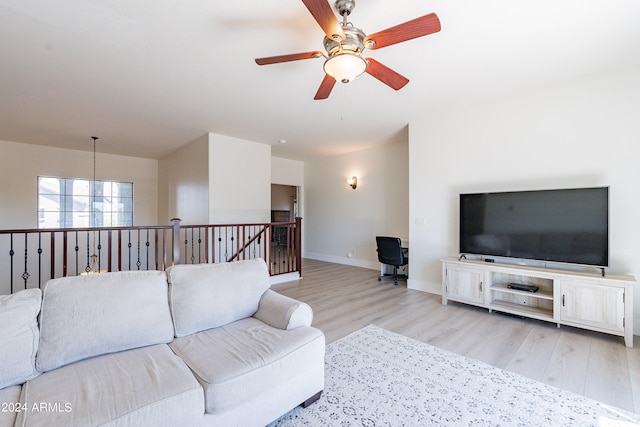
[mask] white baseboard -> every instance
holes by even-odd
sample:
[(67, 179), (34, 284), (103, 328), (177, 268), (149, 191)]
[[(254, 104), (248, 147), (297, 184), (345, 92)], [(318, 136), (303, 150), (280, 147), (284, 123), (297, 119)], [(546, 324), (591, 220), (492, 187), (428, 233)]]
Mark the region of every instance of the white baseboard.
[(303, 254), (303, 258), (313, 259), (313, 260), (329, 262), (347, 265), (364, 268), (375, 270), (380, 270), (380, 263), (376, 262), (368, 261), (345, 257), (340, 257), (329, 255), (313, 253), (305, 252)]
[(271, 286), (272, 285), (297, 280), (301, 278), (298, 272), (292, 272), (290, 273), (281, 274), (273, 276), (272, 277), (271, 275), (269, 281)]
[(433, 294), (440, 295), (442, 294), (442, 284), (431, 283), (409, 278), (407, 282), (407, 288), (431, 293)]

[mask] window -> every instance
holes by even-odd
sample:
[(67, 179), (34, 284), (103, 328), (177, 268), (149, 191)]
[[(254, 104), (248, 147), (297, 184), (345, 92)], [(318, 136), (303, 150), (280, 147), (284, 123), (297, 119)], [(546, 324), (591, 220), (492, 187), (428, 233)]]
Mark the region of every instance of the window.
[(133, 226), (133, 183), (128, 183), (108, 181), (95, 181), (84, 179), (45, 177), (38, 177), (38, 228), (79, 228), (102, 227)]

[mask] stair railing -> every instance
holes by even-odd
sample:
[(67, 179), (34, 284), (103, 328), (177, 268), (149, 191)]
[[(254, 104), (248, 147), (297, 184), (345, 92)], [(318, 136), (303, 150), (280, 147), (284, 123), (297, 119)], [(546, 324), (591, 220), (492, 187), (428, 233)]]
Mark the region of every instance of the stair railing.
[(266, 260), (271, 276), (297, 272), (301, 278), (301, 218), (296, 218), (295, 222), (272, 223), (183, 225), (180, 219), (173, 218), (170, 225), (162, 226), (107, 227), (97, 228), (35, 229), (0, 230), (0, 294), (13, 293), (22, 289), (40, 287), (49, 279), (82, 274), (130, 270), (163, 270), (171, 265), (185, 263), (210, 263), (229, 262), (247, 259), (262, 258)]

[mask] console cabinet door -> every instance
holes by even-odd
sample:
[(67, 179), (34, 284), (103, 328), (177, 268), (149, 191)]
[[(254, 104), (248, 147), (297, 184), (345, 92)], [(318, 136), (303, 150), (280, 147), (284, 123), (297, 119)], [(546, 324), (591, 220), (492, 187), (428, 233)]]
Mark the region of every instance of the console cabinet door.
[(575, 281), (563, 280), (561, 284), (561, 321), (617, 332), (624, 332), (624, 304), (625, 290), (621, 287), (586, 284)]
[(479, 304), (484, 304), (484, 293), (485, 289), (484, 276), (484, 272), (468, 268), (448, 265), (445, 270), (446, 278), (446, 286), (445, 291), (449, 299)]

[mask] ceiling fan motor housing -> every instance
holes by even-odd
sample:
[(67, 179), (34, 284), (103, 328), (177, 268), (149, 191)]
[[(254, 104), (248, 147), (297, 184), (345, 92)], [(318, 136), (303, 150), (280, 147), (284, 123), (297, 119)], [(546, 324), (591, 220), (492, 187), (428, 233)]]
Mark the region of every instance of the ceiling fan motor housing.
[(341, 53), (344, 50), (359, 54), (363, 51), (365, 47), (364, 43), (365, 33), (359, 29), (350, 24), (342, 25), (345, 37), (344, 40), (337, 40), (331, 39), (325, 36), (324, 41), (324, 46), (329, 56)]
[(340, 16), (349, 15), (354, 8), (355, 6), (355, 0), (336, 0), (335, 5), (336, 10), (338, 11)]

